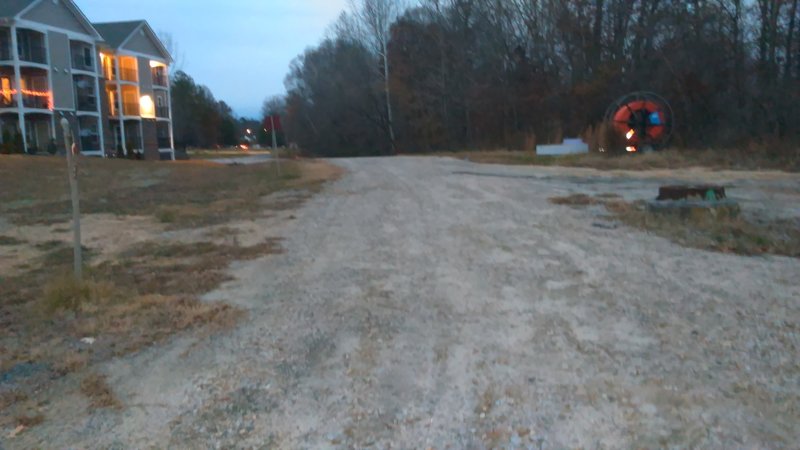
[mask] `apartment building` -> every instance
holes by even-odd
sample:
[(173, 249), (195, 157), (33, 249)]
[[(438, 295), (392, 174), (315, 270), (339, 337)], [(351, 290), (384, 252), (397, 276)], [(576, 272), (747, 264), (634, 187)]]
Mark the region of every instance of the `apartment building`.
[(27, 153), (45, 152), (54, 142), (61, 148), (63, 140), (61, 127), (57, 126), (62, 117), (68, 118), (79, 149), (84, 155), (101, 156), (139, 156), (149, 159), (174, 159), (168, 73), (171, 56), (146, 21), (138, 21), (92, 24), (72, 0), (0, 0), (0, 140), (20, 133)]

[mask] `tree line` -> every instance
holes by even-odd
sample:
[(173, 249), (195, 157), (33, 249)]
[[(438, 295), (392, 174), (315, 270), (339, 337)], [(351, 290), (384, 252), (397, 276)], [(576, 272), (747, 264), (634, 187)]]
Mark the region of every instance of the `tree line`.
[(563, 136), (579, 136), (601, 124), (606, 109), (616, 98), (635, 90), (655, 91), (672, 103), (676, 118), (673, 145), (731, 147), (759, 143), (796, 144), (800, 130), (800, 13), (797, 0), (421, 0), (410, 6), (396, 0), (354, 0), (321, 43), (295, 59), (286, 78), (285, 130), (301, 147), (323, 156), (371, 155), (472, 148), (524, 148), (534, 143), (558, 142)]
[(176, 148), (185, 149), (189, 147), (200, 148), (215, 148), (219, 146), (234, 146), (239, 143), (240, 133), (240, 123), (234, 115), (233, 111), (225, 102), (216, 99), (208, 87), (196, 83), (188, 74), (179, 70), (171, 78), (172, 114), (173, 131)]

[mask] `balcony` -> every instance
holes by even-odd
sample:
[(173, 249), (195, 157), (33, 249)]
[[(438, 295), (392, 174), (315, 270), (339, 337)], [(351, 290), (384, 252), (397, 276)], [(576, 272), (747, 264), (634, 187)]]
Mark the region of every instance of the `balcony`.
[(86, 111), (97, 112), (97, 99), (95, 87), (96, 82), (93, 77), (82, 75), (74, 75), (74, 91), (77, 102), (77, 110), (82, 111)]
[(80, 139), (81, 150), (85, 152), (90, 151), (99, 151), (100, 149), (99, 137), (95, 135), (91, 136), (81, 136)]
[(123, 81), (138, 82), (138, 77), (136, 69), (124, 68), (119, 68), (119, 79)]
[(154, 86), (165, 87), (169, 87), (169, 81), (168, 77), (166, 73), (166, 67), (163, 66), (151, 67), (152, 82)]
[(14, 71), (10, 68), (0, 68), (0, 108), (12, 108), (17, 106), (17, 91), (14, 86)]
[(16, 94), (7, 94), (3, 93), (0, 97), (0, 108), (15, 108), (17, 105)]
[(169, 86), (169, 82), (168, 77), (164, 74), (163, 73), (159, 74), (153, 73), (153, 85), (159, 87), (167, 87)]
[(77, 111), (96, 112), (97, 110), (97, 101), (95, 96), (91, 95), (79, 95), (77, 98)]
[(30, 45), (24, 47), (20, 45), (19, 52), (20, 50), (19, 56), (20, 60), (30, 62), (41, 64), (47, 64), (46, 50), (44, 46), (36, 46)]
[(72, 68), (76, 70), (80, 70), (84, 71), (93, 72), (94, 70), (94, 62), (92, 58), (87, 59), (82, 55), (77, 55), (72, 58)]
[(159, 106), (161, 107), (156, 107), (156, 117), (159, 118), (169, 118), (169, 108), (165, 106)]
[(23, 93), (23, 106), (27, 108), (38, 109), (50, 109), (50, 99), (49, 95), (45, 96), (38, 93), (36, 94), (27, 94)]
[(79, 41), (72, 41), (70, 44), (70, 50), (73, 69), (91, 72), (94, 72), (95, 68), (95, 55), (93, 54), (93, 50), (91, 46)]
[(126, 116), (140, 116), (140, 107), (138, 103), (129, 102), (125, 102), (123, 105), (123, 114)]
[(11, 50), (12, 49), (11, 42), (11, 36), (9, 28), (0, 28), (0, 61), (12, 61), (13, 57)]
[(167, 137), (159, 136), (157, 139), (159, 149), (169, 149), (172, 147), (171, 140), (167, 135)]
[(47, 64), (47, 52), (45, 46), (45, 34), (33, 30), (17, 28), (17, 44), (19, 59), (23, 61), (31, 62), (41, 64)]

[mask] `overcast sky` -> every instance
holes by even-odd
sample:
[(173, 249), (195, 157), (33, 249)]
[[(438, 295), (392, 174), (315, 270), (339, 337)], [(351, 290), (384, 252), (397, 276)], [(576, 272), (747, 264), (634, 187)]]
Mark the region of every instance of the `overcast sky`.
[(171, 33), (183, 56), (183, 69), (199, 83), (209, 86), (217, 99), (224, 100), (241, 116), (258, 116), (264, 97), (284, 93), (283, 81), (291, 61), (308, 47), (318, 43), (328, 27), (345, 7), (348, 0), (75, 0), (78, 5), (92, 22), (146, 19), (157, 32), (165, 31)]

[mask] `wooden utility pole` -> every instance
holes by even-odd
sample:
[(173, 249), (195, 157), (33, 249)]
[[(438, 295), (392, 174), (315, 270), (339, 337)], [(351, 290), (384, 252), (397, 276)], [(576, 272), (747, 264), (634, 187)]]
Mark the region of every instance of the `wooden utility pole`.
[(273, 156), (275, 157), (277, 170), (279, 176), (281, 174), (280, 165), (280, 160), (277, 148), (277, 141), (275, 125), (274, 120), (274, 115), (270, 115), (270, 119), (272, 139), (272, 144)]
[(75, 147), (69, 121), (63, 117), (60, 121), (64, 135), (64, 140), (68, 170), (68, 175), (73, 214), (74, 249), (74, 276), (79, 282), (82, 278), (82, 259), (81, 236), (80, 216), (79, 193), (77, 175), (77, 166), (74, 153)]

